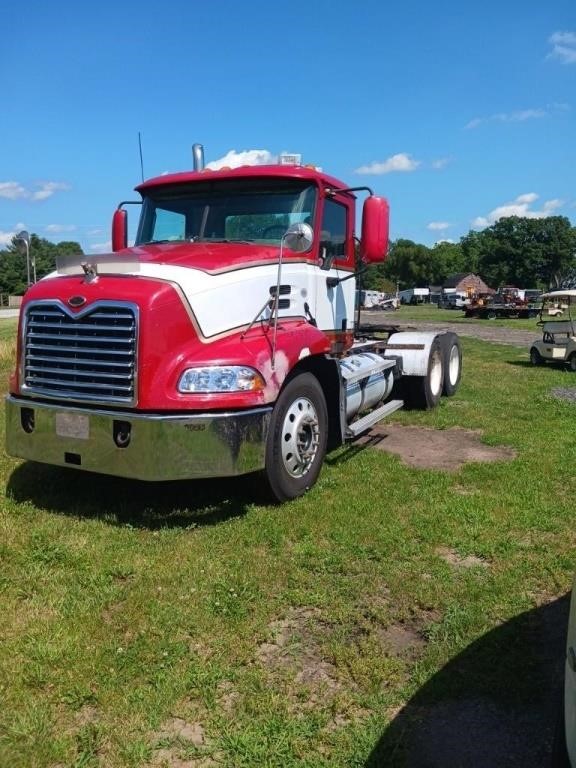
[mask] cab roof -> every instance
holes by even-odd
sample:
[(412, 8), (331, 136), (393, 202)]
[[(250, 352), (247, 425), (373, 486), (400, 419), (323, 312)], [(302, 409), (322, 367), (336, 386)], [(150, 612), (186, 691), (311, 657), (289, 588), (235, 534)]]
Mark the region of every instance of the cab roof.
[(347, 189), (347, 185), (335, 178), (324, 173), (313, 167), (293, 165), (247, 165), (232, 169), (230, 168), (217, 170), (205, 169), (201, 171), (191, 171), (167, 174), (149, 179), (134, 188), (143, 195), (149, 190), (160, 187), (194, 183), (204, 181), (215, 181), (227, 179), (256, 178), (279, 178), (310, 181), (337, 190)]
[(576, 289), (566, 289), (562, 290), (558, 290), (545, 293), (540, 296), (540, 299), (545, 299), (576, 298)]

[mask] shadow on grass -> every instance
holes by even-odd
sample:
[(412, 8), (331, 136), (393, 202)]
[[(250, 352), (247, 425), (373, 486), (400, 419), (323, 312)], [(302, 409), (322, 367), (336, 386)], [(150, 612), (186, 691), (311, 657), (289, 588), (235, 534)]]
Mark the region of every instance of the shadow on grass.
[(337, 449), (332, 453), (327, 455), (325, 459), (325, 464), (333, 467), (346, 463), (351, 460), (367, 448), (374, 447), (384, 439), (385, 435), (372, 435), (368, 433), (366, 436), (362, 436), (356, 441)]
[(535, 365), (528, 360), (505, 360), (510, 365), (514, 365), (520, 368), (531, 368), (532, 370), (545, 371), (561, 371), (563, 370), (569, 373), (566, 363), (560, 362), (552, 363), (545, 363), (542, 365)]
[(549, 764), (554, 729), (561, 697), (565, 638), (569, 605), (569, 594), (551, 603), (519, 615), (473, 643), (432, 677), (412, 698), (385, 730), (365, 765), (369, 768), (541, 768)]
[(223, 479), (149, 483), (49, 466), (26, 461), (11, 474), (7, 486), (7, 496), (18, 502), (28, 502), (48, 511), (71, 516), (101, 519), (113, 525), (127, 525), (150, 528), (175, 527), (188, 527), (196, 525), (210, 525), (245, 514), (249, 505), (262, 501), (259, 477), (254, 475)]

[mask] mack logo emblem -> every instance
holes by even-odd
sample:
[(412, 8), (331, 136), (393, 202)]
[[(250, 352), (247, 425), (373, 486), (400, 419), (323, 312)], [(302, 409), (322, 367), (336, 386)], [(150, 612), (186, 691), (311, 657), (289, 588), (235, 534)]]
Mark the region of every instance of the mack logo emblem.
[(68, 299), (68, 304), (73, 307), (79, 307), (86, 303), (86, 298), (78, 295), (79, 296), (73, 296)]

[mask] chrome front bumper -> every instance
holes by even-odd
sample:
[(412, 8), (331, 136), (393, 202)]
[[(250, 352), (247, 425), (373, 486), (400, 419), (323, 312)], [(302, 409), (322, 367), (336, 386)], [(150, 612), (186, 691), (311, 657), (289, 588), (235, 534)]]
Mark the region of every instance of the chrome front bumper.
[(142, 414), (120, 411), (116, 412), (33, 402), (8, 395), (6, 399), (6, 449), (12, 456), (53, 465), (73, 467), (87, 471), (141, 480), (160, 481), (239, 475), (264, 468), (265, 444), (272, 407), (227, 413), (210, 413), (178, 415)]

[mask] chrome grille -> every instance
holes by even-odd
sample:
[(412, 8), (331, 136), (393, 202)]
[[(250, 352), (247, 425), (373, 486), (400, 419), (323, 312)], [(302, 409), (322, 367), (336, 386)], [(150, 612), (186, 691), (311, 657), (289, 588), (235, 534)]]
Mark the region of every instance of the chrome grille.
[(25, 391), (52, 398), (63, 398), (86, 402), (135, 404), (135, 395), (137, 335), (137, 309), (130, 304), (99, 302), (78, 313), (71, 313), (65, 305), (58, 302), (32, 304), (27, 308), (24, 333), (24, 365), (23, 378)]

